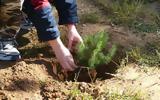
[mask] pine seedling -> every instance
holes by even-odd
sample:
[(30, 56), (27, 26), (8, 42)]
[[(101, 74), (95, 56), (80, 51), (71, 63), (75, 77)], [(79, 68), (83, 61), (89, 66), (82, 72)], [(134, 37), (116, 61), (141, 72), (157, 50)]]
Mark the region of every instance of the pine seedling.
[(78, 63), (78, 64), (82, 66), (88, 67), (90, 69), (94, 69), (99, 65), (105, 64), (109, 63), (112, 59), (116, 51), (116, 47), (117, 46), (113, 45), (112, 46), (108, 51), (107, 47), (107, 43), (109, 39), (107, 32), (99, 32), (96, 34), (92, 35), (88, 35), (84, 37), (84, 46), (83, 44), (79, 44), (77, 47), (77, 54), (76, 52), (77, 56), (76, 55)]

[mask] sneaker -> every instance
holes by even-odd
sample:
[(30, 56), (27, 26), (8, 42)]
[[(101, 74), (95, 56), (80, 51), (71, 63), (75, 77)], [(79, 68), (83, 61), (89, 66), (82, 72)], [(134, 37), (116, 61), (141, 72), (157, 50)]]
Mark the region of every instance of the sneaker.
[(14, 46), (12, 41), (1, 41), (0, 44), (0, 60), (7, 61), (14, 61), (20, 59), (21, 59), (20, 53)]

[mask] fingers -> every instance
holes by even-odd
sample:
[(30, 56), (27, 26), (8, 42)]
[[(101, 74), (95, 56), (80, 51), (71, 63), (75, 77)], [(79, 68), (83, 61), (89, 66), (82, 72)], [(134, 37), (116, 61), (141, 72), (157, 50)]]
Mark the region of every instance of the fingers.
[(63, 68), (66, 72), (69, 71), (73, 71), (74, 69), (74, 67), (73, 69), (67, 61), (66, 64), (65, 62), (62, 66)]
[(74, 50), (76, 46), (78, 43), (82, 43), (83, 45), (83, 41), (82, 38), (78, 37), (80, 38), (72, 38), (69, 40), (68, 47), (69, 50)]
[(82, 43), (83, 43), (83, 40), (80, 36), (79, 38), (79, 42)]
[(71, 50), (73, 42), (73, 38), (72, 36), (69, 40), (68, 47), (69, 50)]
[[(60, 39), (58, 40), (59, 39), (52, 41), (49, 42), (53, 50), (54, 51), (57, 58), (59, 62), (65, 71), (73, 71), (76, 67), (75, 62), (74, 64), (74, 60), (72, 56), (72, 55), (69, 50), (65, 47)], [(70, 43), (69, 44), (69, 48), (73, 47), (72, 46), (72, 42), (73, 43), (71, 40), (73, 39), (71, 37)]]
[(69, 56), (64, 56), (64, 60), (60, 59), (62, 60), (59, 60), (60, 63), (63, 69), (63, 70), (67, 72), (68, 71), (74, 71), (77, 67), (75, 63), (74, 64), (74, 60), (72, 56), (73, 55), (67, 55)]
[(73, 71), (77, 68), (76, 64), (75, 64), (72, 56), (69, 56), (66, 58), (67, 60), (62, 66), (65, 71)]
[(74, 69), (78, 68), (77, 67), (77, 65), (76, 65), (72, 56), (71, 55), (68, 61), (69, 65)]

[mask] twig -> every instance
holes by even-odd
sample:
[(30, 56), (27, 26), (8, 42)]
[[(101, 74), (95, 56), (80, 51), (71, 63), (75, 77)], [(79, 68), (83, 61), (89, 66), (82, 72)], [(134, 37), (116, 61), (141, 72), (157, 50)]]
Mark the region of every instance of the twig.
[(93, 82), (93, 80), (90, 74), (89, 69), (90, 68), (87, 68), (89, 77), (90, 77), (92, 84)]
[(118, 79), (123, 80), (124, 80), (124, 79), (120, 77), (121, 76), (114, 74), (105, 72), (107, 73), (104, 74), (110, 75)]
[(81, 67), (80, 70), (79, 70), (77, 75), (75, 72), (75, 76), (74, 80), (77, 81), (79, 76), (82, 69)]
[(74, 80), (77, 81), (79, 76), (82, 69), (87, 69), (87, 71), (92, 83), (93, 83), (94, 80), (91, 76), (90, 71), (88, 67), (80, 67), (80, 68), (77, 74), (75, 74), (75, 76)]
[(121, 67), (120, 65), (113, 60), (110, 61), (112, 62), (118, 66)]
[(159, 85), (158, 83), (154, 83), (146, 87), (147, 88), (154, 87), (152, 86)]

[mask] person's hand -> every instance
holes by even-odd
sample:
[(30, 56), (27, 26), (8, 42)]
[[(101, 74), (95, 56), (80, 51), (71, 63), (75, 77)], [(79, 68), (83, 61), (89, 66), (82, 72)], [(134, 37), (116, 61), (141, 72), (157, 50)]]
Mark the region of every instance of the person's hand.
[(66, 71), (72, 71), (77, 68), (77, 67), (74, 62), (74, 60), (70, 52), (63, 44), (59, 37), (57, 39), (49, 41), (49, 43), (55, 53), (56, 56), (59, 62), (64, 70), (64, 71), (68, 72)]
[(77, 43), (83, 43), (83, 41), (81, 37), (77, 31), (77, 30), (74, 24), (69, 24), (67, 25), (68, 29), (68, 41), (69, 39), (68, 44), (68, 49), (71, 50), (73, 49), (71, 48), (74, 48)]

